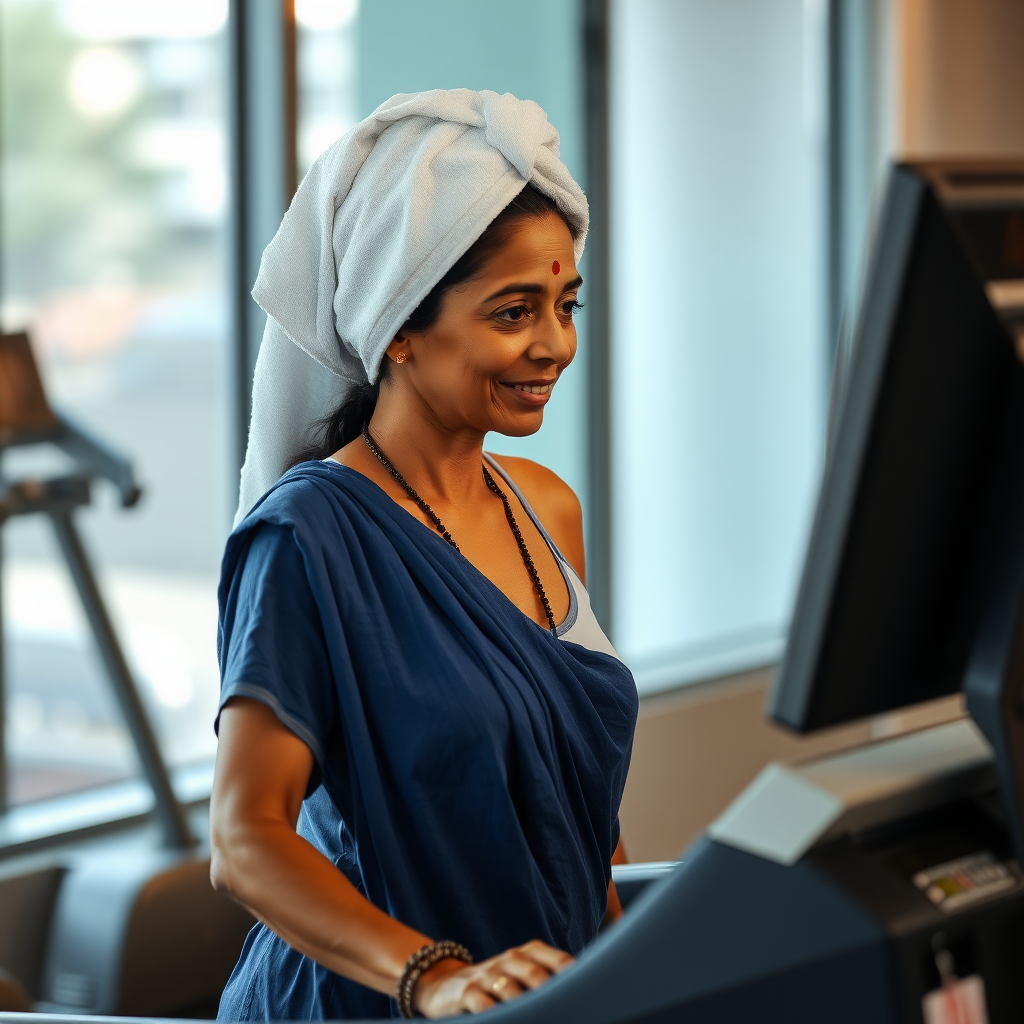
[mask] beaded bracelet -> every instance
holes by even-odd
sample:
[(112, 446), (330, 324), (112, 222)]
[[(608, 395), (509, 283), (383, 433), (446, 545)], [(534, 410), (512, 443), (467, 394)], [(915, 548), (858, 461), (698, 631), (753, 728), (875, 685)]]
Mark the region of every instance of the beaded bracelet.
[(443, 959), (456, 959), (468, 964), (473, 962), (472, 956), (466, 947), (450, 940), (440, 940), (425, 945), (411, 955), (405, 965), (398, 983), (395, 996), (401, 1017), (411, 1019), (415, 1016), (412, 1003), (414, 988), (421, 975)]

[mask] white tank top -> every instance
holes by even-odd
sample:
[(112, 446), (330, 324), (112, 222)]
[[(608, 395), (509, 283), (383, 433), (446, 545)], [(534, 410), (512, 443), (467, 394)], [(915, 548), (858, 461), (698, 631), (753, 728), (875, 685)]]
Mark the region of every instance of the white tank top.
[(574, 643), (587, 649), (606, 654), (621, 660), (600, 626), (593, 612), (586, 589), (574, 570), (561, 553), (516, 484), (498, 462), (485, 452), (484, 457), (491, 468), (498, 473), (514, 493), (548, 545), (564, 578), (570, 598), (569, 609), (563, 621), (556, 628), (556, 634), (560, 640)]

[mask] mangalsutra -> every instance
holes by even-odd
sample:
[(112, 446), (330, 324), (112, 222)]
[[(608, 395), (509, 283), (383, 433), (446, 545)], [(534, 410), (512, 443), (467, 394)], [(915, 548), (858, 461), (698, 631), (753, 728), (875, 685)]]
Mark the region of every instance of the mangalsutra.
[[(482, 465), (483, 476), (487, 487), (502, 500), (506, 518), (515, 539), (535, 592), (544, 609), (551, 633), (557, 637), (557, 631), (552, 610), (537, 569), (516, 520), (507, 496), (496, 483), (486, 466)], [(362, 435), (368, 447), (383, 467), (416, 504), (446, 542), (460, 552), (458, 545), (438, 516), (389, 461), (369, 433), (368, 425), (364, 425)]]

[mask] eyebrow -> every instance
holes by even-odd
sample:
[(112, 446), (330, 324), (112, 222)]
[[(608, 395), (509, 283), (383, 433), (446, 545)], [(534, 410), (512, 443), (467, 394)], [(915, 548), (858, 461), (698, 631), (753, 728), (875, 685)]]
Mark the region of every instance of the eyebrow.
[[(544, 286), (538, 283), (513, 283), (487, 297), (483, 302), (489, 302), (497, 298), (507, 295), (520, 293), (537, 294), (545, 291)], [(560, 295), (582, 286), (583, 281), (582, 276), (578, 276), (565, 284)]]

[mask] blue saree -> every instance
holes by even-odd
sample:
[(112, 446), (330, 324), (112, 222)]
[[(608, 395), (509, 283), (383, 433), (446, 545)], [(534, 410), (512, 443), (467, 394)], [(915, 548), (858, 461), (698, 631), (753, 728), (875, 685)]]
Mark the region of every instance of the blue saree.
[[(618, 810), (630, 756), (638, 700), (631, 674), (608, 650), (593, 650), (539, 627), (463, 557), (361, 474), (330, 461), (296, 466), (268, 493), (229, 538), (222, 567), (219, 640), (223, 704), (236, 695), (262, 701), (311, 749), (315, 764), (298, 831), (328, 857), (377, 907), (432, 937), (464, 943), (479, 961), (534, 938), (576, 955), (596, 935), (606, 909), (611, 856), (618, 839)], [(398, 1014), (389, 998), (334, 974), (292, 949), (262, 924), (252, 930), (221, 1000), (219, 1020), (378, 1018)]]

